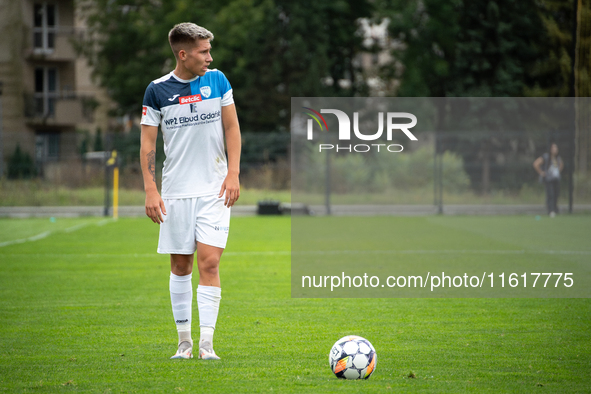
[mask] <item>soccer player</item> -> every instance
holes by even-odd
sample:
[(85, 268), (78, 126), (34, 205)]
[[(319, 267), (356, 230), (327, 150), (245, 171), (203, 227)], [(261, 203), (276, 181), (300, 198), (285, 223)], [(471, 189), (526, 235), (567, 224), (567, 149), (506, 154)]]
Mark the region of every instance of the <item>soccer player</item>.
[[(208, 68), (213, 59), (210, 53), (213, 33), (192, 23), (180, 23), (169, 31), (169, 42), (176, 59), (176, 67), (172, 72), (151, 82), (145, 91), (141, 123), (141, 146), (140, 157), (146, 195), (145, 207), (147, 216), (160, 225), (158, 253), (171, 255), (170, 292), (173, 314), (178, 334), (178, 349), (173, 358), (193, 358), (191, 330), (192, 314), (192, 273), (195, 251), (200, 281), (196, 291), (200, 325), (199, 359), (219, 359), (213, 348), (213, 338), (221, 297), (219, 270), (220, 259), (227, 242), (230, 222), (230, 209), (239, 198), (239, 169), (241, 142), (239, 125), (230, 84), (222, 72)], [(155, 156), (158, 125), (163, 133), (165, 159), (162, 174), (162, 191), (158, 193), (155, 174)], [(224, 147), (224, 133), (228, 152), (227, 161)]]

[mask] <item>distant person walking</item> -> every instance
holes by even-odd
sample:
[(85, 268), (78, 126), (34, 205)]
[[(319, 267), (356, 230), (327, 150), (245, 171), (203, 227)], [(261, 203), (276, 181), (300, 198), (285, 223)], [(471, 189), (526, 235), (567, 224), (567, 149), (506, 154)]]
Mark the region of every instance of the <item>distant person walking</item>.
[(558, 207), (557, 203), (560, 190), (560, 179), (564, 164), (561, 158), (558, 154), (558, 147), (556, 143), (552, 143), (550, 146), (550, 151), (537, 158), (534, 162), (533, 166), (540, 176), (540, 180), (545, 184), (546, 194), (546, 203), (548, 214), (553, 218), (558, 212)]

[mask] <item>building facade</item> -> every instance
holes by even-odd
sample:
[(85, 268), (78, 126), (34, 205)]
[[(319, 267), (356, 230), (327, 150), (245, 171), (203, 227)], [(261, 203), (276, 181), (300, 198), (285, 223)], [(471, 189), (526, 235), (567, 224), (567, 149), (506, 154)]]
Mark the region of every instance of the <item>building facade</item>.
[(44, 169), (52, 163), (72, 160), (79, 157), (81, 134), (78, 130), (95, 130), (100, 123), (108, 122), (106, 114), (97, 120), (95, 116), (96, 108), (106, 100), (106, 95), (91, 82), (89, 69), (84, 60), (78, 58), (73, 45), (77, 35), (82, 33), (83, 26), (77, 26), (74, 0), (0, 0), (0, 82), (2, 86), (0, 122), (1, 131), (0, 138), (4, 175), (6, 174), (6, 163), (17, 147), (31, 155), (39, 173), (43, 176)]

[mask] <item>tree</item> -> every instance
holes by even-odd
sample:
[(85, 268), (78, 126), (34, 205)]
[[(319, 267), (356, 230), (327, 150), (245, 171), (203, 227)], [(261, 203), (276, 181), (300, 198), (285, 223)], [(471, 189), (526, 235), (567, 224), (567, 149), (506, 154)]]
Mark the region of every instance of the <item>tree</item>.
[(454, 82), (449, 79), (455, 62), (457, 39), (461, 29), (459, 19), (462, 8), (462, 0), (443, 1), (439, 0), (379, 0), (377, 7), (376, 19), (389, 18), (388, 30), (392, 39), (399, 44), (392, 51), (393, 57), (403, 66), (398, 68), (396, 61), (383, 67), (381, 73), (385, 79), (401, 79), (401, 84), (396, 94), (403, 97), (446, 97)]
[(166, 35), (162, 25), (161, 13), (169, 10), (172, 2), (146, 2), (139, 0), (82, 0), (78, 3), (82, 16), (86, 19), (87, 29), (85, 33), (78, 41), (76, 46), (80, 53), (86, 57), (93, 69), (93, 75), (101, 86), (105, 87), (111, 99), (117, 103), (117, 115), (139, 113), (144, 92), (149, 82), (159, 76), (166, 67), (168, 57), (173, 56), (165, 51), (163, 45)]
[[(361, 38), (358, 34), (357, 19), (371, 16), (370, 0), (337, 0), (330, 2), (307, 0), (295, 2), (284, 0), (225, 0), (213, 2), (202, 0), (179, 0), (172, 2), (148, 2), (137, 0), (82, 0), (82, 8), (89, 27), (88, 32), (77, 47), (89, 58), (100, 84), (106, 87), (112, 99), (117, 101), (120, 113), (137, 113), (146, 87), (150, 81), (173, 69), (175, 63), (166, 38), (171, 27), (178, 22), (192, 21), (211, 30), (216, 37), (212, 43), (213, 67), (222, 69), (232, 84), (242, 127), (244, 131), (268, 131), (288, 128), (291, 96), (345, 96), (364, 93), (366, 88), (361, 74), (354, 63), (354, 57), (361, 48)], [(342, 80), (349, 80), (351, 84), (338, 84)]]
[(95, 135), (93, 146), (93, 151), (98, 152), (103, 151), (104, 149), (102, 134), (101, 128), (97, 128)]
[[(555, 44), (548, 39), (548, 31), (543, 18), (546, 11), (532, 0), (515, 2), (510, 0), (494, 0), (483, 2), (464, 0), (445, 1), (437, 0), (383, 0), (380, 15), (390, 19), (389, 29), (391, 36), (402, 44), (393, 54), (403, 65), (401, 71), (394, 67), (387, 67), (384, 74), (399, 77), (401, 82), (397, 95), (404, 96), (458, 97), (521, 97), (543, 92), (546, 96), (563, 93), (568, 80), (563, 74), (555, 72), (558, 66), (554, 58)], [(511, 134), (495, 120), (494, 113), (483, 112), (481, 116), (489, 123), (489, 130), (495, 130), (494, 137), (468, 132), (447, 136), (443, 149), (450, 149), (461, 154), (472, 186), (486, 194), (490, 189), (491, 181), (507, 179), (501, 168), (494, 168), (493, 158), (507, 153), (510, 148), (516, 151), (513, 156), (527, 148), (528, 136)], [(454, 115), (463, 116), (460, 110)]]
[(572, 48), (573, 14), (573, 2), (562, 0), (542, 0), (539, 4), (539, 14), (546, 33), (547, 43), (547, 56), (537, 64), (533, 71), (533, 75), (544, 83), (526, 89), (527, 95), (532, 96), (544, 97), (569, 96), (572, 73), (572, 58), (571, 54)]
[(538, 64), (546, 62), (548, 58), (547, 32), (544, 27), (537, 4), (532, 0), (516, 2), (508, 0), (497, 0), (485, 2), (475, 2), (467, 0), (442, 1), (438, 0), (382, 0), (377, 16), (390, 19), (389, 34), (403, 45), (393, 51), (393, 55), (404, 65), (402, 70), (393, 70), (391, 65), (383, 71), (402, 80), (397, 96), (435, 97), (474, 96), (484, 97), (525, 96), (527, 89), (545, 83), (531, 72)]

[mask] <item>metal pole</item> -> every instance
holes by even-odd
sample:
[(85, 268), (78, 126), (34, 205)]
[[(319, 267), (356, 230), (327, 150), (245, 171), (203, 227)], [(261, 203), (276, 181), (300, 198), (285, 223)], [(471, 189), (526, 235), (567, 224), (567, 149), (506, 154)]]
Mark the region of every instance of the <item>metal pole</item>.
[(113, 157), (115, 158), (114, 162), (113, 173), (113, 219), (118, 219), (118, 212), (119, 190), (119, 170), (117, 156), (117, 152), (115, 149), (113, 152)]
[(434, 202), (439, 215), (443, 214), (442, 179), (442, 170), (443, 162), (442, 158), (443, 142), (444, 135), (441, 131), (446, 130), (445, 118), (446, 106), (446, 101), (437, 101), (437, 116), (435, 134), (434, 165)]
[(435, 133), (434, 166), (434, 204), (437, 209), (437, 214), (443, 214), (442, 189), (442, 168), (443, 164), (441, 151), (441, 147), (440, 134), (438, 130)]
[(434, 133), (435, 135), (434, 145), (433, 164), (433, 192), (434, 206), (438, 208), (438, 201), (437, 180), (437, 176), (438, 172), (437, 169), (437, 157), (438, 135), (439, 133), (436, 129)]
[[(325, 185), (325, 201), (326, 213), (327, 215), (331, 215), (330, 197), (331, 190), (330, 173), (330, 154), (328, 150), (326, 153), (326, 162)], [(329, 142), (329, 138), (328, 133), (325, 133), (325, 138), (327, 143)]]
[(439, 183), (439, 201), (438, 214), (443, 214), (443, 154), (441, 145), (440, 144), (439, 161), (439, 165), (438, 167), (439, 171), (439, 175), (438, 179)]
[(573, 126), (572, 133), (569, 139), (570, 143), (568, 166), (568, 210), (571, 214), (573, 210), (573, 201), (574, 187), (573, 176), (575, 167), (576, 133), (577, 122), (576, 115), (576, 100), (575, 96), (576, 72), (576, 55), (577, 33), (578, 15), (579, 9), (578, 5), (580, 0), (573, 0), (573, 16), (572, 37), (571, 60), (571, 73), (570, 96), (573, 97)]
[(103, 215), (106, 217), (110, 216), (109, 215), (110, 201), (110, 168), (108, 163), (108, 159), (107, 155), (110, 155), (110, 152), (106, 151), (105, 150), (104, 156), (105, 154), (105, 159), (104, 163), (105, 167), (105, 183), (104, 206), (104, 211)]
[(4, 82), (0, 81), (0, 179), (3, 178), (4, 174), (4, 163), (3, 152), (4, 148), (2, 136), (3, 132), (3, 122), (2, 103), (3, 83)]
[(113, 170), (113, 217), (114, 219), (118, 219), (118, 200), (119, 178), (119, 169), (116, 165)]

